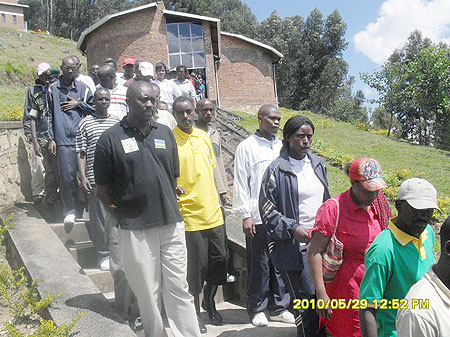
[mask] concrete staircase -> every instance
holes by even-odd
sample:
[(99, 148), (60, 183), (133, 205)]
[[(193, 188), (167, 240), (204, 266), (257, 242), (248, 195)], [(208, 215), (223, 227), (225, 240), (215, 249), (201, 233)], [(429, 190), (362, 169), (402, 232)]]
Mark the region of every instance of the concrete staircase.
[(112, 302), (114, 301), (114, 286), (113, 279), (109, 271), (101, 271), (98, 267), (98, 256), (87, 230), (88, 220), (83, 218), (82, 220), (78, 220), (70, 228), (62, 223), (58, 223), (50, 224), (51, 227), (67, 249), (80, 266), (83, 273), (87, 275), (108, 300)]

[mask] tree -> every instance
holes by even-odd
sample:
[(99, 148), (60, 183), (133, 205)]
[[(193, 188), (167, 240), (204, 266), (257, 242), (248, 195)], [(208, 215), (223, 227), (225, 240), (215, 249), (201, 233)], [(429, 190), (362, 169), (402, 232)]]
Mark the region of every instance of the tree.
[(338, 98), (340, 89), (344, 84), (347, 72), (347, 64), (341, 56), (347, 45), (344, 39), (346, 25), (342, 20), (338, 11), (334, 11), (324, 22), (321, 12), (316, 8), (311, 13), (305, 22), (301, 16), (289, 17), (282, 20), (275, 10), (269, 18), (261, 22), (258, 39), (272, 46), (284, 54), (284, 58), (276, 68), (277, 74), (278, 95), (283, 106), (300, 109), (309, 109), (316, 112), (324, 112)]
[(391, 116), (393, 122), (395, 116), (401, 126), (401, 138), (416, 142), (422, 145), (432, 145), (446, 149), (450, 148), (450, 135), (448, 131), (449, 118), (450, 84), (450, 51), (447, 45), (442, 44), (438, 45), (432, 44), (430, 40), (422, 37), (421, 33), (416, 31), (411, 34), (403, 48), (396, 50), (378, 72), (361, 74), (361, 78), (370, 86), (378, 91), (380, 97), (377, 101)]
[(420, 111), (420, 118), (424, 120), (426, 131), (432, 131), (432, 136), (426, 141), (431, 142), (437, 147), (446, 149), (450, 149), (450, 134), (449, 130), (450, 118), (450, 50), (447, 46), (443, 45), (432, 45), (427, 48), (419, 50), (415, 58), (406, 65), (406, 71), (409, 83), (405, 90), (407, 95), (411, 97), (415, 105)]

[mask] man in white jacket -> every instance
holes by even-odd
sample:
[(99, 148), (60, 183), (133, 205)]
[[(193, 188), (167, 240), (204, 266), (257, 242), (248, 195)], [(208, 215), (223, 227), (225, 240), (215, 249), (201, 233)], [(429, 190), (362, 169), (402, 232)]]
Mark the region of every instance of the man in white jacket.
[(233, 210), (242, 218), (243, 230), (246, 235), (248, 280), (247, 291), (248, 297), (247, 310), (253, 325), (258, 326), (268, 326), (268, 320), (263, 310), (268, 310), (271, 320), (295, 324), (294, 316), (287, 309), (290, 303), (290, 297), (286, 290), (280, 274), (272, 265), (269, 259), (268, 250), (269, 238), (260, 218), (258, 207), (258, 198), (263, 174), (270, 163), (279, 156), (282, 145), (280, 140), (276, 136), (280, 125), (281, 115), (276, 106), (267, 104), (262, 106), (258, 112), (259, 129), (251, 136), (239, 144), (236, 151), (234, 165), (234, 177)]

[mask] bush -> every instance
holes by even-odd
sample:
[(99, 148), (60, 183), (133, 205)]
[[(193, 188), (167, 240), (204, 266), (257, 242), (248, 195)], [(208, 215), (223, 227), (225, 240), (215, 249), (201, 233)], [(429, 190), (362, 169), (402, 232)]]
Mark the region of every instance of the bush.
[(354, 125), (357, 129), (365, 131), (369, 131), (369, 126), (365, 123), (360, 122), (356, 122)]
[[(11, 270), (9, 266), (6, 262), (0, 262), (0, 304), (6, 306), (13, 317), (12, 321), (2, 324), (9, 336), (18, 337), (68, 337), (74, 335), (69, 332), (82, 316), (83, 312), (74, 318), (70, 324), (64, 324), (59, 327), (51, 320), (45, 320), (39, 317), (40, 324), (38, 326), (36, 331), (31, 335), (27, 335), (22, 333), (16, 328), (15, 324), (18, 323), (22, 324), (27, 321), (31, 322), (37, 319), (37, 315), (41, 315), (62, 293), (55, 295), (49, 294), (44, 298), (40, 298), (37, 288), (38, 282), (34, 281), (30, 283), (28, 278), (25, 274), (24, 267), (17, 270)], [(11, 222), (13, 214), (0, 224), (0, 243), (4, 240), (4, 233), (16, 224)]]
[(6, 43), (3, 38), (0, 38), (0, 51), (7, 49), (8, 45)]
[(370, 129), (369, 131), (372, 133), (384, 136), (388, 136), (388, 134), (389, 130), (387, 129), (382, 129), (378, 130)]
[(11, 104), (9, 105), (1, 105), (0, 108), (0, 121), (17, 121), (22, 120), (23, 116), (23, 108), (20, 106)]

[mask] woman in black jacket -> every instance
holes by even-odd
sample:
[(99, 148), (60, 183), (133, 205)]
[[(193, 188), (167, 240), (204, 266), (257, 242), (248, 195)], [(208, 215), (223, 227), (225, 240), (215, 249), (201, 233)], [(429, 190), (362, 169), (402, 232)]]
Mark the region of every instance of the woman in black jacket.
[[(317, 210), (325, 200), (330, 198), (326, 169), (322, 159), (309, 152), (315, 127), (310, 119), (298, 115), (289, 119), (286, 123), (283, 130), (283, 146), (280, 157), (271, 163), (264, 174), (259, 199), (260, 215), (272, 241), (269, 245), (270, 256), (275, 267), (280, 270), (293, 300), (295, 304), (299, 304), (298, 300), (305, 299), (309, 301), (315, 297), (315, 289), (310, 273), (306, 253), (310, 239), (308, 232), (314, 225), (315, 217)], [(295, 313), (298, 336), (324, 336), (324, 331), (316, 332), (318, 328), (318, 315), (311, 306), (307, 309), (296, 308)]]

